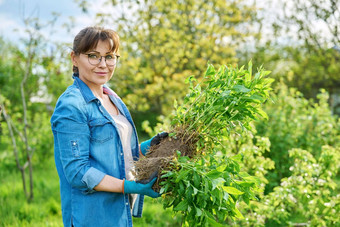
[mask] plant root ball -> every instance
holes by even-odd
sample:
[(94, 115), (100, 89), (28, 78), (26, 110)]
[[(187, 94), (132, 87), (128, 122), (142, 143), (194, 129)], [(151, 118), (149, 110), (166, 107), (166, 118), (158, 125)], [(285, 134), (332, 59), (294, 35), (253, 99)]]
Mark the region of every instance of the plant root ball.
[(135, 162), (135, 170), (133, 173), (137, 181), (144, 183), (150, 181), (157, 173), (157, 180), (153, 186), (153, 191), (159, 192), (161, 187), (159, 183), (165, 180), (161, 178), (162, 171), (168, 171), (172, 168), (171, 161), (177, 156), (176, 151), (180, 151), (182, 156), (187, 156), (191, 158), (195, 156), (197, 152), (196, 146), (197, 138), (193, 135), (185, 135), (182, 130), (178, 130), (175, 137), (168, 137), (162, 140), (159, 145), (152, 146), (146, 156), (141, 158)]

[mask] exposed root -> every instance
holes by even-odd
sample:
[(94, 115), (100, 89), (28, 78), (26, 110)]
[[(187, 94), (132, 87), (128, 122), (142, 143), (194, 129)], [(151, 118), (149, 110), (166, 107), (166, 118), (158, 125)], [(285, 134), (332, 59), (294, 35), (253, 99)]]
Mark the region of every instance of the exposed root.
[(159, 192), (160, 188), (159, 183), (165, 180), (161, 178), (163, 169), (167, 171), (171, 169), (170, 162), (177, 156), (176, 151), (180, 151), (182, 156), (187, 156), (191, 158), (197, 154), (197, 150), (196, 143), (198, 139), (196, 134), (194, 133), (190, 135), (185, 135), (184, 130), (179, 128), (173, 131), (177, 132), (175, 137), (169, 137), (162, 140), (159, 145), (152, 146), (146, 156), (135, 162), (135, 172), (133, 173), (138, 181), (145, 183), (155, 176), (156, 172), (158, 177), (153, 187), (155, 191)]

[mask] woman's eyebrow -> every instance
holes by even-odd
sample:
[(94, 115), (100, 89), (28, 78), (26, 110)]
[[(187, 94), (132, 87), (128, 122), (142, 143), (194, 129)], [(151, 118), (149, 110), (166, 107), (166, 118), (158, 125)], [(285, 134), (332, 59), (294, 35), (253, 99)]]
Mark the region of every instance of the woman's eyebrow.
[[(88, 52), (91, 53), (96, 53), (100, 54), (101, 53), (95, 50), (91, 50), (91, 51)], [(113, 52), (108, 52), (105, 54), (113, 54)]]

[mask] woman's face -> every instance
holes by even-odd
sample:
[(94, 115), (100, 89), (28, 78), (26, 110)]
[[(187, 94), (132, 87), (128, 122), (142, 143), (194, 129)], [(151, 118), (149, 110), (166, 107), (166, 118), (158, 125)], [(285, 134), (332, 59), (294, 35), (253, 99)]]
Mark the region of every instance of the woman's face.
[[(114, 55), (114, 53), (110, 52), (110, 46), (108, 40), (102, 41), (100, 39), (95, 49), (91, 50), (84, 54), (75, 55), (74, 51), (71, 54), (72, 61), (74, 66), (78, 67), (79, 74), (79, 78), (84, 82), (91, 88), (92, 87), (100, 86), (104, 84), (111, 79), (116, 65), (108, 66), (104, 58), (109, 55)], [(96, 56), (103, 56), (98, 64), (89, 64), (96, 61)], [(93, 58), (89, 60), (89, 55), (87, 54), (91, 54), (90, 57)]]

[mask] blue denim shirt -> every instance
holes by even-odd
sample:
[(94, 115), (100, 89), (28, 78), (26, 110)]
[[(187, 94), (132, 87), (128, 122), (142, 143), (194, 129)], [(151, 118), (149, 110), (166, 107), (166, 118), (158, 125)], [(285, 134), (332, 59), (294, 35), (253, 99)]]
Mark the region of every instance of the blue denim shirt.
[[(105, 175), (109, 175), (121, 179), (125, 179), (125, 169), (123, 149), (115, 122), (86, 84), (75, 75), (73, 85), (69, 86), (63, 94), (59, 97), (53, 114), (51, 120), (51, 124), (54, 138), (55, 161), (60, 181), (60, 186), (63, 220), (64, 226), (71, 226), (72, 223), (75, 227), (81, 226), (94, 227), (117, 226), (132, 226), (132, 216), (141, 217), (144, 196), (139, 194), (131, 213), (128, 194), (104, 192), (98, 192), (93, 189), (102, 180)], [(135, 161), (139, 158), (139, 150), (137, 134), (135, 127), (128, 109), (119, 97), (104, 84), (104, 90), (122, 114), (126, 117), (133, 127), (133, 133), (131, 143), (132, 155)]]

